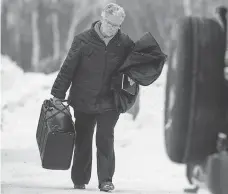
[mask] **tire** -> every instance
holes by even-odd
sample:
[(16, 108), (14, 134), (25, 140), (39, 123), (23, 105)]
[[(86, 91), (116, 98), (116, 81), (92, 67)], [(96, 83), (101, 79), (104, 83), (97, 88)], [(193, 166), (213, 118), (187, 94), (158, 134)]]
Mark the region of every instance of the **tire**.
[(203, 160), (210, 154), (216, 152), (216, 140), (218, 131), (224, 126), (225, 116), (225, 96), (223, 71), (224, 65), (224, 49), (225, 33), (219, 23), (213, 19), (192, 17), (184, 17), (178, 24), (173, 42), (175, 50), (168, 61), (169, 64), (167, 76), (165, 110), (165, 142), (167, 155), (173, 162), (180, 163), (189, 163)]

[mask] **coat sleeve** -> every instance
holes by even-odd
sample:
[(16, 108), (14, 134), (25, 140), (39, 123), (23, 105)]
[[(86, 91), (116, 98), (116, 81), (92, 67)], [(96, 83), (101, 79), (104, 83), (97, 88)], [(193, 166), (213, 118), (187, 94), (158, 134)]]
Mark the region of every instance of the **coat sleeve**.
[(51, 94), (55, 97), (60, 99), (64, 99), (66, 95), (66, 93), (69, 88), (73, 78), (75, 71), (78, 66), (80, 62), (81, 53), (80, 48), (80, 40), (75, 36), (70, 49), (68, 52), (66, 59), (65, 59), (55, 80), (51, 90)]

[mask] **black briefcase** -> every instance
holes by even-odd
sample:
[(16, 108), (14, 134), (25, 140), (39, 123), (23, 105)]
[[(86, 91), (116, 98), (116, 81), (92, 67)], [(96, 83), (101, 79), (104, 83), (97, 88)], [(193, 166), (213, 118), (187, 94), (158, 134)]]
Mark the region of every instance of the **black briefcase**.
[(70, 168), (71, 163), (74, 145), (75, 135), (74, 123), (73, 122), (69, 107), (69, 105), (64, 105), (62, 100), (53, 101), (53, 99), (49, 100), (44, 100), (42, 105), (37, 129), (36, 138), (40, 154), (41, 161), (42, 167), (46, 169), (57, 170), (66, 170)]

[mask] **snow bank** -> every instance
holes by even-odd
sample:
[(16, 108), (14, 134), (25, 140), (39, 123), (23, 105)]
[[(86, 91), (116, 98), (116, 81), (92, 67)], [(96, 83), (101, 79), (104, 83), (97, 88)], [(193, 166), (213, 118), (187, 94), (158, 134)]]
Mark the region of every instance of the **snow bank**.
[(15, 62), (12, 61), (9, 57), (5, 56), (1, 56), (1, 65), (0, 69), (1, 73), (1, 78), (2, 84), (1, 86), (3, 91), (5, 91), (10, 90), (12, 86), (18, 78), (22, 76), (23, 74), (23, 70), (19, 67), (17, 66)]
[(28, 101), (31, 97), (38, 96), (40, 96), (37, 94), (44, 91), (42, 90), (47, 90), (50, 88), (50, 84), (54, 79), (56, 75), (55, 76), (56, 73), (53, 74), (48, 76), (44, 74), (38, 73), (24, 73), (23, 70), (18, 67), (15, 63), (11, 61), (8, 57), (2, 56), (2, 64), (1, 68), (2, 82), (3, 84), (2, 89), (3, 99), (1, 108), (5, 109), (7, 105), (7, 107), (14, 107), (20, 106)]
[[(24, 73), (15, 63), (11, 61), (8, 57), (2, 56), (1, 66), (2, 84), (2, 99), (1, 103), (2, 119), (2, 123), (1, 130), (7, 134), (9, 133), (13, 136), (21, 133), (23, 139), (23, 134), (30, 131), (34, 131), (37, 123), (36, 122), (39, 115), (39, 110), (44, 99), (46, 98), (50, 98), (50, 90), (57, 73), (54, 73), (50, 75), (46, 75), (41, 73)], [(2, 147), (18, 147), (18, 145), (24, 144), (26, 147), (26, 141), (22, 143), (21, 141), (16, 142), (12, 144), (9, 140), (2, 138)], [(4, 134), (1, 135), (4, 137)]]
[[(50, 93), (51, 87), (57, 75), (57, 73), (48, 76), (40, 73), (25, 73), (12, 62), (3, 56), (4, 75), (3, 80), (6, 83), (10, 83), (10, 88), (6, 86), (3, 90), (3, 98), (1, 107), (2, 109), (2, 129), (4, 133), (3, 136), (11, 133), (11, 136), (20, 137), (19, 139), (24, 139), (27, 135), (33, 138), (27, 138), (27, 141), (11, 141), (3, 138), (2, 148), (24, 148), (32, 146), (35, 146), (35, 133), (38, 121), (40, 110), (43, 100), (50, 97)], [(129, 137), (131, 133), (133, 137), (137, 130), (141, 130), (146, 128), (150, 128), (152, 130), (158, 127), (160, 132), (162, 129), (161, 115), (163, 115), (163, 90), (165, 82), (166, 67), (165, 66), (163, 73), (155, 83), (151, 86), (141, 88), (140, 104), (141, 108), (137, 120), (133, 122), (130, 114), (122, 114), (116, 128), (116, 132), (118, 137), (116, 141), (123, 146), (131, 141)], [(154, 119), (157, 122), (151, 123)]]
[[(41, 73), (25, 73), (13, 62), (6, 57), (2, 56), (2, 67), (1, 71), (4, 74), (3, 79), (4, 84), (1, 107), (2, 111), (2, 125), (3, 137), (10, 134), (12, 139), (17, 137), (18, 141), (10, 141), (6, 138), (2, 138), (2, 148), (24, 148), (36, 146), (35, 135), (41, 107), (43, 100), (51, 97), (50, 93), (51, 87), (57, 75), (57, 72), (50, 75), (46, 75)], [(122, 114), (118, 123), (116, 131), (118, 137), (117, 140), (122, 145), (126, 144), (127, 136), (135, 134), (135, 129), (140, 131), (143, 127), (148, 129), (148, 125), (152, 125), (150, 122), (153, 116), (155, 120), (160, 118), (163, 110), (161, 107), (163, 103), (163, 90), (165, 81), (166, 67), (163, 72), (164, 72), (156, 82), (151, 86), (143, 87), (141, 91), (141, 108), (137, 120), (133, 122), (130, 114)], [(161, 131), (162, 129), (161, 121), (157, 120), (152, 127), (155, 128), (159, 127)], [(25, 141), (20, 141), (27, 137), (30, 137)]]

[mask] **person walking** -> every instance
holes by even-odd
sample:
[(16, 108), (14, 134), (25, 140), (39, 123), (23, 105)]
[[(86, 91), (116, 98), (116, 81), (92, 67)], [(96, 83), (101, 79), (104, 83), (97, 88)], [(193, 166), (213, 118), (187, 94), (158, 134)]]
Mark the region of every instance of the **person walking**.
[(67, 90), (70, 88), (68, 100), (74, 111), (76, 136), (73, 163), (71, 170), (71, 178), (75, 189), (85, 189), (85, 185), (89, 183), (91, 177), (92, 155), (92, 143), (95, 125), (97, 126), (96, 136), (97, 158), (97, 172), (99, 184), (98, 186), (101, 191), (109, 191), (114, 190), (113, 177), (115, 169), (114, 134), (114, 129), (120, 114), (116, 109), (111, 88), (111, 83), (112, 77), (117, 71), (128, 55), (133, 47), (134, 43), (129, 36), (121, 32), (120, 28), (125, 18), (125, 12), (122, 7), (113, 3), (106, 5), (102, 11), (100, 20), (93, 22), (91, 28), (75, 36), (66, 58), (55, 80), (51, 90), (53, 96), (53, 100), (65, 99)]

